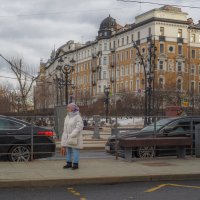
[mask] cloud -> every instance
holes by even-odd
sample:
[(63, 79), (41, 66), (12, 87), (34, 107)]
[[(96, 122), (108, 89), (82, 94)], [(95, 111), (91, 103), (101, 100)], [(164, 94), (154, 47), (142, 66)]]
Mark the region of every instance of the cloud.
[[(5, 0), (1, 0), (0, 9), (0, 21), (1, 25), (0, 32), (0, 53), (9, 58), (18, 56), (24, 58), (25, 62), (37, 69), (39, 68), (40, 59), (47, 60), (50, 56), (51, 50), (55, 47), (57, 48), (64, 44), (69, 40), (73, 40), (76, 42), (85, 42), (90, 40), (94, 40), (97, 35), (100, 23), (105, 18), (110, 14), (120, 24), (124, 25), (128, 23), (133, 23), (136, 15), (141, 14), (151, 9), (161, 7), (156, 5), (133, 3), (126, 3), (114, 0), (55, 0), (36, 0), (32, 1), (22, 0), (9, 1)], [(178, 0), (166, 0), (161, 3), (195, 6), (200, 6), (200, 2), (193, 0), (188, 1)], [(198, 17), (199, 9), (182, 8), (183, 11), (188, 12), (189, 16), (187, 17), (193, 17), (197, 23)], [(8, 70), (8, 66), (0, 58), (0, 69)], [(151, 1), (156, 3), (159, 1), (151, 0)]]

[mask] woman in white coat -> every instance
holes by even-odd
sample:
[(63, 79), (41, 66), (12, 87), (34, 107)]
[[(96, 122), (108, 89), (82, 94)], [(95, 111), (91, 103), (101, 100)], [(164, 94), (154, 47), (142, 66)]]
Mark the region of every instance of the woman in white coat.
[(66, 155), (66, 165), (62, 167), (66, 169), (67, 168), (78, 169), (79, 165), (79, 153), (81, 148), (82, 150), (83, 146), (83, 136), (82, 138), (83, 122), (82, 117), (81, 117), (79, 112), (79, 108), (75, 103), (71, 103), (67, 105), (67, 115), (64, 122), (64, 127), (62, 136), (61, 141), (61, 153), (62, 155)]

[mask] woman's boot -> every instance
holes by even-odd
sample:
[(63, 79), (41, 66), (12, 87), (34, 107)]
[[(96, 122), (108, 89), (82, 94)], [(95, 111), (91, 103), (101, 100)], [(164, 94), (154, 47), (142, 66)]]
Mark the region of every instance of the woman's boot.
[(73, 163), (72, 171), (73, 170), (78, 169), (78, 163)]
[(71, 168), (72, 168), (72, 162), (66, 162), (68, 163), (64, 166), (63, 167), (64, 169)]

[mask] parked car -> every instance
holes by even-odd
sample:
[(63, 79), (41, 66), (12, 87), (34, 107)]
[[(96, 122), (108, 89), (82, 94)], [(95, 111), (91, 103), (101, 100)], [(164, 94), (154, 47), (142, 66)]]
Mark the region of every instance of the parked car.
[[(116, 147), (116, 141), (121, 138), (149, 138), (154, 137), (158, 138), (165, 137), (192, 137), (193, 139), (193, 147), (191, 148), (194, 148), (195, 125), (200, 124), (200, 117), (190, 117), (188, 116), (186, 117), (167, 118), (159, 120), (155, 123), (153, 123), (145, 127), (139, 131), (131, 132), (132, 131), (122, 133), (117, 135), (113, 135), (109, 137), (105, 146), (105, 150), (110, 153), (115, 153)], [(151, 147), (139, 147), (135, 149), (133, 149), (133, 152), (134, 156), (139, 157), (151, 157), (157, 155), (157, 156), (162, 155), (175, 155), (175, 149), (170, 148), (166, 147), (153, 147), (149, 146)], [(124, 154), (123, 149), (122, 147), (118, 147), (119, 151), (119, 153), (122, 157)], [(191, 153), (191, 149), (187, 152)]]
[(33, 152), (33, 157), (36, 158), (43, 158), (52, 156), (54, 154), (56, 145), (55, 144), (54, 139), (55, 133), (49, 128), (37, 126), (21, 120), (15, 118), (4, 116), (0, 116), (0, 156), (5, 155), (7, 156), (10, 161), (17, 162), (29, 161), (31, 158), (31, 152)]

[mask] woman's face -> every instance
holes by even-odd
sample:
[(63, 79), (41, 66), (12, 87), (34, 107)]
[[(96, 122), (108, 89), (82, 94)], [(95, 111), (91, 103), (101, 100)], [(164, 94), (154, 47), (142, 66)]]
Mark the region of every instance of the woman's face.
[(72, 108), (69, 106), (67, 106), (67, 112), (72, 112)]

